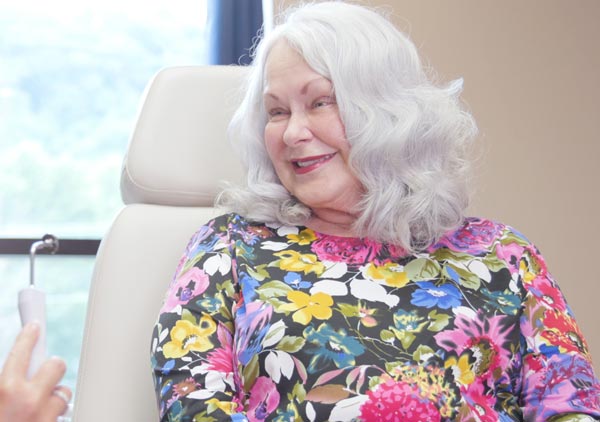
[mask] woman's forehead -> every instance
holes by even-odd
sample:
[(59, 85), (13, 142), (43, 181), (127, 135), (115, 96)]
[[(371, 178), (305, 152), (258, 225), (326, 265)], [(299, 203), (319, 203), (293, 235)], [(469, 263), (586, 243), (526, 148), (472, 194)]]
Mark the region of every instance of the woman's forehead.
[(278, 89), (296, 84), (301, 84), (300, 88), (302, 93), (306, 93), (309, 88), (326, 86), (329, 90), (331, 87), (331, 81), (327, 78), (311, 68), (301, 55), (294, 49), (287, 44), (284, 40), (279, 40), (272, 48), (267, 57), (265, 65), (264, 78), (265, 93)]

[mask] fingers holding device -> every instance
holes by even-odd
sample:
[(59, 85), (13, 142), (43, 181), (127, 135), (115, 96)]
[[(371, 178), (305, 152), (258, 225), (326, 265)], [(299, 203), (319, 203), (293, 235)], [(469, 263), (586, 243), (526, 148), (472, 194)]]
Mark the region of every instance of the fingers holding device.
[(13, 347), (8, 356), (0, 373), (0, 422), (18, 421), (23, 422), (56, 422), (59, 417), (67, 411), (72, 394), (69, 388), (58, 385), (66, 370), (66, 365), (61, 359), (54, 357), (43, 361), (31, 378), (26, 375), (31, 367), (30, 360), (34, 355), (35, 346), (39, 339), (41, 332), (40, 324), (36, 322), (26, 324), (18, 336)]
[(44, 291), (35, 286), (34, 265), (35, 257), (38, 252), (45, 251), (53, 254), (58, 250), (59, 242), (55, 236), (48, 234), (39, 241), (33, 243), (30, 249), (30, 285), (20, 291), (18, 297), (18, 306), (23, 328), (6, 360), (0, 376), (0, 422), (16, 421), (25, 422), (57, 422), (61, 415), (68, 414), (72, 391), (67, 387), (58, 385), (66, 372), (66, 363), (57, 357), (46, 359), (46, 296)]

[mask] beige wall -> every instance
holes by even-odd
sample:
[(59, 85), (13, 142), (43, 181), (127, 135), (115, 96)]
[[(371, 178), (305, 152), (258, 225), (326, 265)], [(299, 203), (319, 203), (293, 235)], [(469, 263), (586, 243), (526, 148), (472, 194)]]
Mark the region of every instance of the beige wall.
[[(592, 351), (596, 368), (600, 373), (600, 271), (594, 266), (600, 259), (600, 188), (600, 24), (600, 1), (596, 0), (507, 0), (500, 2), (488, 0), (369, 0), (368, 5), (391, 5), (395, 22), (408, 33), (443, 81), (463, 76), (465, 83), (464, 97), (477, 120), (480, 130), (479, 144), (485, 152), (478, 165), (477, 191), (471, 213), (499, 220), (518, 228), (541, 249), (575, 313)], [(275, 9), (296, 2), (276, 0)]]

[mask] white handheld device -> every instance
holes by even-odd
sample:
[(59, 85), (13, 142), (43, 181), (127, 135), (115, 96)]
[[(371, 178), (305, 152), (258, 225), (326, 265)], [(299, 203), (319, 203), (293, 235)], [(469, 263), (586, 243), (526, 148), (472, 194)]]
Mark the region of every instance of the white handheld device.
[(22, 325), (35, 321), (40, 325), (40, 334), (32, 353), (30, 364), (28, 371), (28, 378), (30, 378), (35, 374), (46, 357), (46, 306), (45, 293), (40, 289), (35, 287), (34, 274), (34, 261), (36, 253), (41, 250), (47, 250), (53, 254), (58, 250), (58, 240), (55, 236), (47, 234), (39, 241), (33, 243), (30, 249), (30, 283), (28, 287), (20, 291), (18, 297), (18, 306), (21, 319)]
[(31, 286), (20, 291), (18, 297), (18, 303), (21, 320), (23, 326), (28, 323), (34, 321), (38, 323), (40, 327), (39, 336), (36, 344), (32, 352), (28, 373), (28, 378), (31, 378), (37, 371), (45, 359), (46, 353), (46, 317), (45, 294), (43, 291)]

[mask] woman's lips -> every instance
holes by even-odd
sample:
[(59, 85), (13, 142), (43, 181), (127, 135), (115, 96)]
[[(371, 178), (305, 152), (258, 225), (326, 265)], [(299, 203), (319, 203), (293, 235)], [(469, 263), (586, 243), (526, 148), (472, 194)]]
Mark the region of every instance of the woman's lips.
[(294, 169), (297, 174), (302, 174), (307, 173), (317, 168), (330, 160), (334, 157), (336, 153), (331, 153), (333, 154), (328, 154), (317, 156), (306, 157), (301, 159), (293, 159), (292, 162)]

